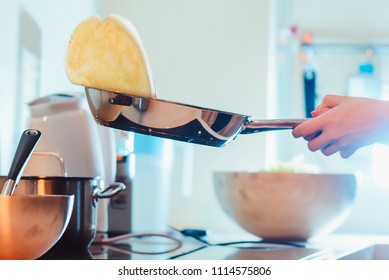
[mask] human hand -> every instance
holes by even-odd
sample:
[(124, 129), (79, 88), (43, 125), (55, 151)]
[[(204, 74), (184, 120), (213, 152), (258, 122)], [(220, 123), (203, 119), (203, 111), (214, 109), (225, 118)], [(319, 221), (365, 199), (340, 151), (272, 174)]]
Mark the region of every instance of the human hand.
[(312, 151), (320, 150), (324, 155), (328, 156), (338, 152), (344, 158), (350, 157), (354, 152), (360, 148), (377, 142), (384, 143), (389, 143), (389, 102), (378, 100), (365, 98), (345, 96), (328, 95), (324, 97), (323, 101), (312, 113), (313, 118), (308, 120), (294, 128), (292, 133), (295, 138), (303, 137), (308, 143), (308, 148)]

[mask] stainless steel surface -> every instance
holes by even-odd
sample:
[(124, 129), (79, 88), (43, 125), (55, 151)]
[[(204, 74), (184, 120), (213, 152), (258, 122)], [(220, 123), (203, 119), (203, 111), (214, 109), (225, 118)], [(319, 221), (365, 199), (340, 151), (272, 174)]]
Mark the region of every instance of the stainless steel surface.
[(32, 152), (40, 138), (41, 132), (37, 130), (33, 129), (26, 129), (23, 133), (18, 144), (11, 166), (8, 175), (7, 179), (2, 188), (1, 195), (12, 195), (16, 186), (17, 185), (24, 168), (30, 157)]
[[(74, 195), (74, 209), (68, 226), (60, 241), (54, 247), (54, 249), (60, 249), (77, 251), (78, 250), (83, 250), (89, 246), (95, 237), (96, 231), (96, 220), (98, 199), (107, 198), (111, 197), (125, 188), (125, 185), (121, 183), (115, 183), (105, 189), (102, 186), (102, 180), (98, 177), (91, 178), (85, 177), (22, 177), (14, 194), (25, 195)], [(6, 177), (0, 175), (0, 184), (6, 180)]]
[(132, 96), (127, 94), (86, 87), (85, 91), (89, 106), (95, 120), (102, 125), (114, 128), (186, 142), (218, 147), (224, 146), (240, 134), (248, 134), (272, 130), (291, 129), (306, 120), (304, 119), (274, 120), (254, 120), (249, 116), (205, 108), (173, 102), (163, 100)]
[(13, 195), (11, 196), (0, 196), (0, 259), (35, 259), (41, 256), (53, 246), (62, 235), (69, 221), (73, 207), (74, 196), (64, 195)]
[(113, 183), (112, 183), (107, 187), (103, 189), (100, 191), (96, 192), (96, 194), (95, 194), (98, 199), (111, 198), (115, 196), (126, 189), (126, 185), (120, 182), (115, 182)]
[(118, 154), (117, 159), (117, 164), (116, 181), (122, 182), (126, 185), (126, 189), (118, 195), (111, 199), (110, 198), (108, 209), (108, 232), (111, 234), (122, 234), (132, 232), (133, 214), (132, 206), (133, 184), (133, 176), (134, 164), (135, 157), (132, 155), (119, 156)]
[(8, 179), (4, 182), (2, 190), (1, 195), (12, 195), (14, 191), (15, 185), (16, 187), (16, 182), (12, 179)]

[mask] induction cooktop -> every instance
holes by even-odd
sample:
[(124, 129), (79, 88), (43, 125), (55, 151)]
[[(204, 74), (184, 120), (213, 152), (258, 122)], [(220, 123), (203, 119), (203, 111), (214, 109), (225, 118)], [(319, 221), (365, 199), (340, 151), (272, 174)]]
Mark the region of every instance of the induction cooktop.
[(200, 239), (200, 240), (189, 237), (182, 237), (180, 246), (169, 240), (162, 238), (133, 238), (129, 240), (116, 243), (104, 244), (93, 243), (88, 249), (82, 250), (50, 251), (39, 259), (95, 259), (118, 260), (122, 259), (135, 260), (159, 260), (163, 259), (192, 260), (293, 260), (318, 258), (329, 253), (321, 248), (311, 248), (302, 243), (270, 242), (264, 242), (260, 240), (246, 240), (230, 241), (226, 242), (222, 237), (223, 242), (212, 242)]

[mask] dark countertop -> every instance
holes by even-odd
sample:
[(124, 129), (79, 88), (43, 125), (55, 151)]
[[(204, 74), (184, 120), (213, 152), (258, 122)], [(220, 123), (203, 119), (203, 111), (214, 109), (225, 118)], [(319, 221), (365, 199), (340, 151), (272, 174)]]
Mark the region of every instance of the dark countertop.
[(159, 237), (146, 237), (123, 240), (118, 243), (100, 244), (94, 243), (86, 250), (51, 250), (39, 259), (46, 260), (94, 260), (166, 260), (170, 259), (185, 260), (278, 260), (321, 259), (389, 259), (389, 236), (340, 235), (332, 235), (327, 237), (305, 243), (283, 242), (268, 243), (257, 239), (247, 238), (247, 236), (212, 236), (201, 242), (191, 237), (180, 236), (182, 244), (178, 249), (174, 241)]
[(55, 259), (78, 259), (82, 260), (89, 259), (112, 260), (155, 260), (178, 259), (195, 259), (200, 260), (215, 259), (219, 260), (230, 259), (253, 259), (264, 260), (301, 259), (316, 254), (322, 250), (314, 248), (307, 248), (305, 244), (297, 243), (270, 243), (264, 242), (257, 238), (250, 238), (239, 236), (231, 236), (228, 238), (208, 238), (203, 241), (196, 240), (192, 237), (178, 236), (177, 238), (182, 241), (182, 245), (177, 248), (178, 243), (168, 239), (160, 237), (151, 237), (133, 238), (113, 243), (104, 244), (98, 243), (93, 243), (89, 248), (82, 250), (83, 249), (72, 250), (68, 248), (64, 249), (54, 248), (40, 258), (44, 260)]
[(182, 254), (186, 254), (194, 250), (204, 247), (204, 244), (195, 240), (184, 240), (185, 238), (180, 239), (182, 242), (181, 246), (173, 241), (162, 238), (154, 238), (147, 237), (143, 238), (132, 238), (128, 240), (124, 240), (119, 242), (105, 244), (99, 243), (92, 243), (89, 248), (84, 249), (80, 248), (54, 248), (50, 250), (39, 259), (47, 260), (52, 259), (59, 259), (64, 260), (69, 259), (92, 260), (90, 259), (111, 260), (162, 260), (169, 259)]

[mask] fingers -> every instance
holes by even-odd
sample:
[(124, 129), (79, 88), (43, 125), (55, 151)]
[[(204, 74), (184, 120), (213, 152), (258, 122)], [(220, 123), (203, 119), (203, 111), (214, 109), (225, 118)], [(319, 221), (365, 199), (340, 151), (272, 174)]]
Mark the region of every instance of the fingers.
[(343, 158), (348, 158), (356, 152), (357, 148), (355, 147), (349, 147), (349, 148), (341, 150), (340, 149), (340, 154), (342, 157)]
[(321, 151), (324, 155), (329, 156), (334, 154), (339, 151), (339, 147), (334, 143), (330, 143), (332, 144), (329, 144), (321, 149)]
[[(314, 110), (311, 113), (313, 118), (306, 121), (295, 127), (292, 131), (292, 135), (296, 138), (303, 137), (308, 143), (308, 149), (314, 152), (320, 150), (324, 155), (329, 156), (339, 152), (343, 158), (349, 158), (357, 149), (347, 145), (351, 144), (346, 142), (341, 137), (334, 135), (334, 131), (331, 127), (332, 122), (328, 121), (337, 117), (339, 110), (337, 109), (331, 110), (333, 108), (347, 101), (349, 97), (345, 96), (331, 95), (326, 95), (323, 99), (322, 103)], [(328, 113), (330, 110), (334, 113)], [(324, 130), (327, 133), (323, 133)]]
[(325, 109), (323, 108), (329, 109), (335, 107), (340, 104), (344, 102), (347, 98), (347, 96), (331, 95), (325, 95), (323, 99), (321, 104), (319, 105), (317, 109)]
[(310, 134), (308, 135), (303, 137), (306, 141), (310, 141), (319, 136), (321, 136), (319, 135), (323, 132), (321, 131), (319, 131), (312, 134)]
[(322, 129), (321, 124), (322, 120), (321, 120), (320, 116), (332, 108), (338, 105), (344, 101), (345, 96), (330, 95), (326, 95), (323, 99), (322, 103), (314, 110), (311, 113), (314, 118), (308, 120), (301, 124), (297, 126), (293, 129), (292, 133), (295, 138), (304, 137), (304, 139), (311, 139), (315, 134), (319, 134)]
[(332, 143), (321, 149), (321, 151), (325, 156), (329, 156), (334, 154), (338, 151), (342, 158), (348, 158), (356, 152), (357, 148), (355, 147), (348, 147), (343, 149), (336, 144), (336, 143)]
[(317, 117), (329, 110), (329, 108), (319, 108), (315, 109), (315, 110), (311, 112), (312, 117)]
[(315, 136), (321, 131), (320, 128), (318, 130), (318, 125), (315, 124), (315, 119), (310, 119), (306, 121), (305, 121), (302, 123), (293, 128), (292, 133), (292, 134), (295, 138), (306, 137), (309, 139)]
[(311, 138), (313, 139), (308, 140), (308, 146), (309, 150), (314, 151), (322, 150), (327, 151), (327, 149), (329, 153), (336, 147), (334, 147), (330, 149), (331, 145), (333, 146), (333, 142), (329, 139), (320, 133), (318, 136)]
[(315, 134), (308, 135), (303, 138), (308, 142), (308, 147), (310, 151), (314, 152), (320, 150), (322, 154), (326, 156), (330, 156), (338, 152), (342, 158), (348, 158), (355, 153), (358, 148), (358, 145), (352, 145), (348, 142), (338, 139), (332, 139), (327, 137), (320, 131), (319, 133)]

